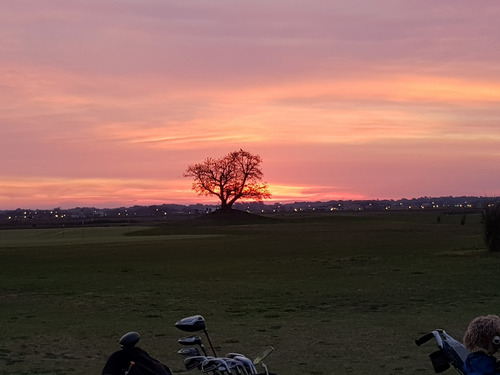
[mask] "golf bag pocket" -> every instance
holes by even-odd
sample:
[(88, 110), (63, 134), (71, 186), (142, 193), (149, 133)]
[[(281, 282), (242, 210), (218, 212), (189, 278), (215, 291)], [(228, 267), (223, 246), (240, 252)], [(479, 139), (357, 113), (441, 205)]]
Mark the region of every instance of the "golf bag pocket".
[(431, 353), (429, 356), (433, 366), (435, 373), (440, 373), (445, 371), (450, 368), (450, 364), (448, 358), (445, 353), (441, 350), (438, 350), (438, 351)]

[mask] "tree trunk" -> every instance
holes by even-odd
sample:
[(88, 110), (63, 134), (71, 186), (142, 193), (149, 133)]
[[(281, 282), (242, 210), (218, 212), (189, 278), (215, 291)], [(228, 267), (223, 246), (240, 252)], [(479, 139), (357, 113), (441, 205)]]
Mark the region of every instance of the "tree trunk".
[(226, 212), (231, 212), (232, 208), (232, 203), (228, 203), (227, 201), (221, 200), (221, 212), (228, 213)]

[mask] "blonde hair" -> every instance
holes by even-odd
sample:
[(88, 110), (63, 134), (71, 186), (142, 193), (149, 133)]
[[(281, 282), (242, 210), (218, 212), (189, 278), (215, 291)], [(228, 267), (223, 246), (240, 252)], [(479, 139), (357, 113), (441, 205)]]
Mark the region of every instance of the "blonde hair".
[(483, 350), (487, 351), (495, 336), (500, 336), (500, 318), (496, 315), (489, 315), (485, 316), (479, 316), (472, 320), (468, 327), (463, 339), (464, 344), (467, 349), (472, 352)]

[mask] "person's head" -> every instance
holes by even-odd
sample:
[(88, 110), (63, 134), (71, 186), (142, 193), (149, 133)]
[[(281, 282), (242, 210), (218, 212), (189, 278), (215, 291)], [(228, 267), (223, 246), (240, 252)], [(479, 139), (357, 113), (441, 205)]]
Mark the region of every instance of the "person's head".
[(471, 352), (480, 351), (484, 351), (489, 354), (492, 354), (496, 352), (499, 346), (500, 334), (500, 318), (496, 315), (489, 315), (485, 316), (479, 316), (472, 320), (468, 327), (463, 339), (465, 347)]

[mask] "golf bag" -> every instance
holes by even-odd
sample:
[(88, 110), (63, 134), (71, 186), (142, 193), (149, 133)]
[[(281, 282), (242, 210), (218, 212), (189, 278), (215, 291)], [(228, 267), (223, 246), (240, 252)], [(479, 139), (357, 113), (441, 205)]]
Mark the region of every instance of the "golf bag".
[(429, 356), (435, 372), (438, 373), (444, 372), (452, 366), (461, 374), (466, 375), (464, 371), (464, 364), (470, 352), (466, 349), (462, 343), (458, 341), (441, 329), (438, 329), (426, 334), (415, 341), (416, 345), (420, 346), (425, 343), (434, 338), (436, 341), (438, 346), (438, 350), (430, 354)]
[(140, 335), (136, 332), (130, 332), (121, 337), (120, 342), (122, 349), (112, 354), (108, 359), (102, 372), (102, 375), (172, 375), (170, 369), (165, 365), (150, 356), (147, 352), (140, 348), (135, 346), (140, 339)]
[[(241, 353), (229, 353), (222, 357), (218, 356), (207, 332), (204, 318), (200, 315), (196, 315), (179, 320), (175, 325), (180, 330), (186, 332), (198, 332), (203, 331), (207, 341), (210, 345), (213, 356), (209, 355), (205, 349), (201, 337), (195, 335), (182, 338), (178, 340), (179, 344), (186, 346), (177, 352), (187, 358), (184, 361), (185, 368), (189, 371), (195, 369), (205, 373), (209, 373), (215, 375), (277, 375), (269, 372), (267, 366), (262, 362), (275, 348), (269, 347), (265, 350), (252, 361)], [(263, 368), (263, 372), (258, 372), (256, 368), (257, 364)], [(192, 345), (198, 346), (202, 352), (199, 351), (197, 347), (193, 347)]]

